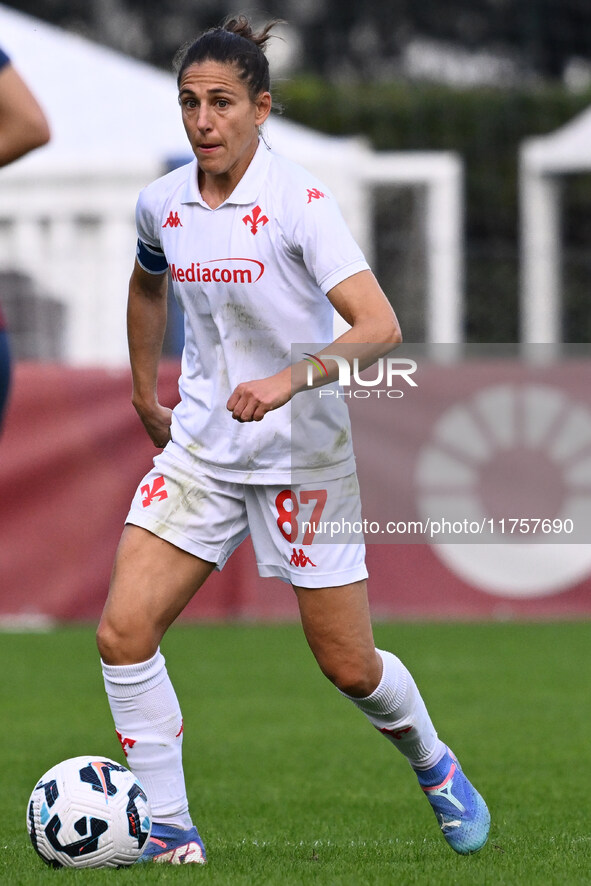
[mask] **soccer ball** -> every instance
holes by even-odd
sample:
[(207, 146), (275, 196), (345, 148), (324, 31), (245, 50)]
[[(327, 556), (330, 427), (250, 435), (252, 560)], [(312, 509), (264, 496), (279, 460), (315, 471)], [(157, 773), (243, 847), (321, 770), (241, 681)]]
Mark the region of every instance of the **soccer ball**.
[(141, 855), (151, 830), (151, 813), (148, 799), (140, 783), (130, 771), (111, 759), (97, 756), (80, 756), (65, 760), (47, 771), (38, 782), (30, 797), (27, 813), (27, 828), (33, 846), (44, 862), (54, 867), (116, 867), (132, 865)]

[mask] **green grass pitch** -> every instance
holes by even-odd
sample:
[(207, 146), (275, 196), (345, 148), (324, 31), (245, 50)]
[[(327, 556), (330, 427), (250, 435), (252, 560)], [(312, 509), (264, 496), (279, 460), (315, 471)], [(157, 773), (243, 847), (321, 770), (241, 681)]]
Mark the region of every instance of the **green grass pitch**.
[(377, 624), (376, 643), (405, 659), (421, 687), (442, 738), (450, 743), (490, 805), (493, 823), (489, 843), (477, 856), (459, 857), (443, 841), (435, 819), (406, 762), (319, 674), (297, 625), (177, 626), (162, 644), (185, 716), (185, 766), (192, 811), (208, 848), (209, 864), (204, 868), (152, 865), (120, 870), (75, 871), (46, 869), (30, 846), (25, 825), (26, 802), (38, 776), (59, 760), (86, 752), (123, 759), (111, 725), (90, 626), (62, 628), (47, 634), (3, 634), (0, 638), (0, 668), (2, 673), (0, 847), (0, 885), (21, 886), (72, 882), (90, 884), (204, 883), (238, 886), (309, 884), (382, 884), (440, 886), (591, 884), (590, 693), (591, 626), (583, 623)]

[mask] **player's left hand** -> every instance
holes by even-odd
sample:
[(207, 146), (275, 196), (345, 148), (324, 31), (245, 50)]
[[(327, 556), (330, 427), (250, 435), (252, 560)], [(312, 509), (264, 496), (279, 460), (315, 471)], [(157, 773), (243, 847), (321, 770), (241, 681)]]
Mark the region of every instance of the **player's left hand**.
[(267, 378), (240, 383), (233, 392), (227, 402), (226, 407), (232, 414), (233, 418), (240, 422), (261, 421), (267, 412), (278, 408), (288, 402), (291, 397), (291, 379), (289, 374), (281, 373)]

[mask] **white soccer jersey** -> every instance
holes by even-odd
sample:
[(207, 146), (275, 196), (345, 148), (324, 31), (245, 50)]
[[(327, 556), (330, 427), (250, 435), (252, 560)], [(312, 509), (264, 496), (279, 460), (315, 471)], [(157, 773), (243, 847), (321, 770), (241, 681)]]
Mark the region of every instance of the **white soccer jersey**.
[[(304, 391), (283, 407), (266, 414), (261, 422), (238, 423), (226, 408), (227, 399), (239, 383), (273, 375), (293, 362), (293, 343), (329, 344), (333, 339), (333, 309), (325, 293), (345, 279), (369, 267), (353, 239), (331, 194), (308, 171), (270, 152), (262, 142), (246, 172), (230, 197), (213, 211), (201, 197), (198, 185), (196, 160), (156, 180), (142, 191), (137, 204), (138, 260), (147, 272), (160, 273), (168, 266), (175, 295), (184, 313), (185, 343), (179, 385), (181, 400), (173, 412), (171, 454), (188, 462), (195, 458), (209, 475), (235, 482), (263, 484), (289, 483), (319, 477), (330, 479), (348, 475), (354, 468), (347, 408), (341, 398), (320, 398), (317, 391)], [(292, 453), (292, 435), (299, 454)]]

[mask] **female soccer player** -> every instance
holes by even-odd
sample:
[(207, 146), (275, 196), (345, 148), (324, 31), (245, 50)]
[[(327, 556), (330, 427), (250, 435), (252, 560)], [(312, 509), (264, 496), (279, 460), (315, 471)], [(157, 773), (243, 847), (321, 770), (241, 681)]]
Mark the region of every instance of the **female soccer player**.
[[(363, 543), (294, 545), (293, 511), (313, 499), (330, 514), (359, 515), (359, 502), (346, 422), (338, 407), (320, 412), (319, 398), (306, 410), (314, 391), (305, 391), (309, 363), (291, 359), (291, 343), (332, 342), (319, 356), (356, 346), (367, 364), (401, 341), (397, 319), (326, 188), (306, 171), (269, 151), (259, 133), (271, 110), (269, 69), (264, 50), (272, 24), (256, 34), (243, 16), (202, 35), (182, 53), (177, 66), (181, 116), (196, 160), (144, 188), (137, 203), (138, 247), (129, 289), (128, 328), (135, 408), (155, 445), (164, 448), (135, 494), (116, 558), (110, 590), (97, 634), (104, 677), (116, 729), (131, 768), (140, 777), (152, 802), (154, 827), (144, 859), (176, 863), (205, 862), (205, 848), (189, 814), (181, 757), (183, 720), (159, 647), (163, 634), (215, 568), (219, 569), (250, 531), (260, 573), (293, 584), (306, 638), (322, 671), (408, 759), (439, 820), (444, 837), (460, 854), (478, 851), (488, 838), (489, 814), (485, 804), (437, 734), (410, 673), (395, 655), (375, 648), (368, 607)], [(184, 314), (185, 332), (179, 404), (172, 412), (157, 402), (157, 375), (166, 318), (167, 271)], [(313, 422), (317, 460), (305, 458), (306, 470), (291, 462), (290, 400), (293, 424)], [(349, 330), (332, 343), (334, 309), (351, 325)], [(312, 370), (312, 384), (321, 386), (335, 377)]]

